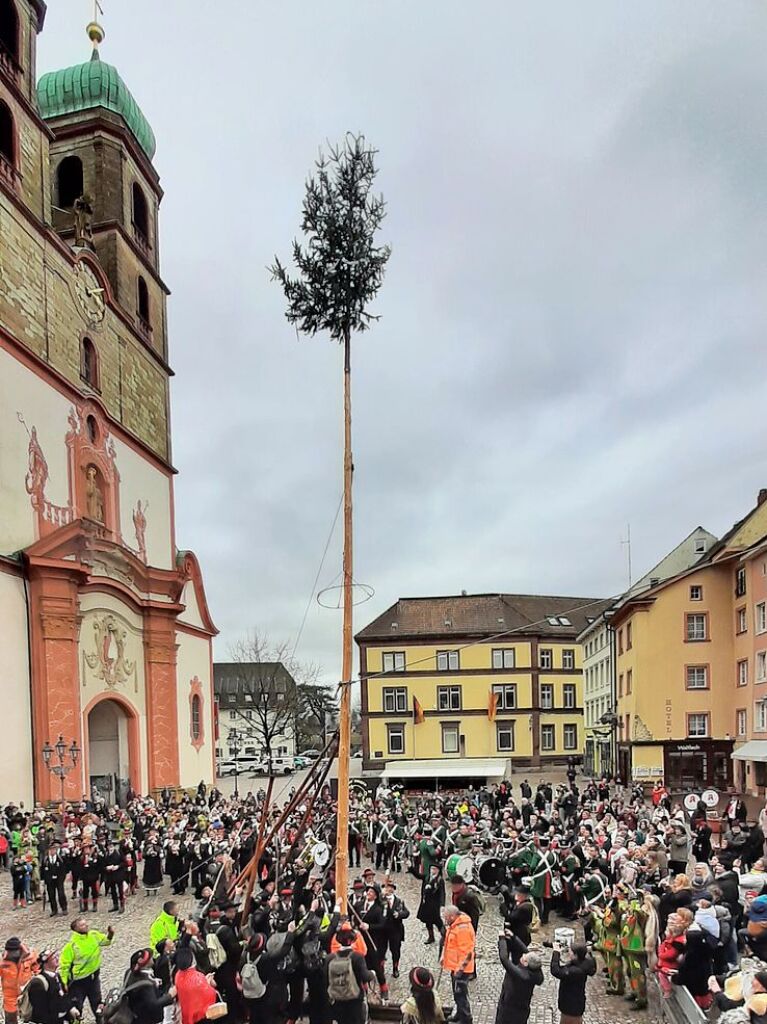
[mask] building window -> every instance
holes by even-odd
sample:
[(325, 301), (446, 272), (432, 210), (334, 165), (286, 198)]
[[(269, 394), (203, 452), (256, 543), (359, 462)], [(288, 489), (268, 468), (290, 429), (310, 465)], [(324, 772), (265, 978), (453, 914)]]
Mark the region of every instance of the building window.
[(767, 678), (767, 651), (761, 651), (756, 653), (755, 662), (755, 666), (756, 682), (764, 682)]
[(543, 683), (540, 686), (540, 705), (542, 709), (553, 709), (553, 693), (554, 689), (553, 684)]
[(458, 685), (454, 686), (439, 686), (437, 689), (438, 709), (441, 711), (455, 711), (461, 709), (461, 686)]
[(617, 697), (623, 697), (623, 684), (624, 676), (621, 672), (618, 677), (617, 692)]
[(551, 649), (541, 649), (539, 653), (539, 668), (546, 670), (551, 670), (553, 666), (553, 655)]
[(230, 710), (229, 713), (229, 718), (232, 722), (233, 721), (237, 719), (238, 714), (236, 710)]
[(19, 57), (19, 24), (15, 4), (10, 0), (1, 0), (0, 5), (0, 64), (10, 63), (12, 72), (17, 69)]
[(134, 236), (139, 245), (143, 249), (149, 248), (149, 211), (147, 201), (143, 191), (135, 181), (132, 186), (132, 217)]
[(748, 659), (738, 661), (737, 666), (737, 686), (744, 686), (748, 685)]
[(576, 688), (575, 684), (564, 684), (563, 689), (563, 707), (567, 709), (574, 709), (576, 705)]
[(736, 569), (735, 580), (735, 596), (740, 597), (746, 595), (746, 571), (745, 567), (740, 567)]
[(69, 210), (73, 208), (76, 200), (83, 196), (84, 190), (83, 163), (79, 157), (71, 155), (62, 160), (58, 166), (56, 174), (57, 190), (57, 204), (60, 209)]
[(11, 185), (15, 184), (16, 146), (16, 140), (14, 120), (9, 106), (0, 99), (0, 179)]
[(577, 726), (574, 724), (565, 724), (563, 728), (563, 745), (565, 750), (573, 750), (577, 749)]
[(191, 735), (193, 741), (198, 741), (201, 736), (201, 697), (197, 694), (193, 694), (191, 701)]
[(708, 689), (708, 667), (701, 665), (688, 665), (686, 668), (686, 687), (689, 690), (702, 689)]
[(457, 671), (460, 667), (460, 657), (458, 651), (437, 651), (437, 667), (438, 671)]
[(148, 288), (145, 279), (139, 275), (137, 283), (137, 311), (140, 327), (146, 332), (151, 331), (150, 308), (150, 304)]
[(404, 712), (408, 710), (408, 695), (407, 688), (401, 687), (385, 687), (383, 690), (383, 711), (389, 713), (393, 713)]
[(755, 629), (756, 633), (764, 633), (767, 629), (767, 603), (761, 602), (755, 605)]
[(387, 745), (389, 754), (403, 754), (405, 749), (404, 736), (404, 724), (387, 724)]
[(736, 610), (736, 630), (738, 634), (746, 633), (747, 629), (747, 611), (745, 607), (742, 607)]
[(709, 729), (708, 725), (709, 717), (708, 713), (692, 713), (687, 715), (687, 736), (700, 738), (709, 736)]
[(515, 710), (517, 706), (516, 693), (516, 684), (504, 684), (493, 686), (493, 692), (497, 697), (496, 711), (506, 711)]
[(626, 675), (626, 688), (625, 692), (626, 696), (631, 695), (633, 688), (633, 669), (628, 669)]
[(633, 625), (631, 621), (626, 624), (626, 650), (631, 650), (633, 646)]
[(686, 614), (686, 640), (689, 642), (705, 641), (707, 639), (706, 618), (706, 614), (691, 613)]
[(459, 751), (459, 726), (454, 723), (443, 723), (441, 727), (442, 739), (442, 752), (446, 754), (457, 754)]
[(253, 721), (253, 709), (245, 709), (242, 713), (246, 721)]
[(690, 601), (703, 601), (703, 590), (702, 586), (698, 585), (694, 585), (690, 587)]
[(562, 669), (572, 671), (575, 669), (575, 651), (572, 649), (564, 649), (562, 652)]
[(89, 337), (84, 337), (81, 342), (81, 377), (84, 382), (98, 391), (99, 385), (98, 358), (95, 346)]
[(757, 701), (754, 706), (754, 732), (762, 733), (767, 731), (767, 702), (761, 701)]
[(405, 652), (384, 652), (382, 660), (383, 672), (404, 672), (406, 667)]
[(544, 751), (552, 751), (555, 747), (555, 725), (541, 725), (541, 749)]
[(511, 669), (515, 668), (515, 649), (493, 649), (492, 654), (492, 665), (493, 669)]
[(497, 748), (499, 752), (509, 752), (514, 751), (514, 721), (496, 722)]
[(694, 553), (699, 554), (705, 553), (706, 549), (706, 540), (703, 538), (696, 538), (694, 542)]
[(747, 735), (747, 709), (738, 709), (736, 712), (736, 734), (738, 737)]
[(618, 646), (618, 654), (621, 655), (624, 653), (623, 636), (623, 629), (619, 629), (617, 634)]

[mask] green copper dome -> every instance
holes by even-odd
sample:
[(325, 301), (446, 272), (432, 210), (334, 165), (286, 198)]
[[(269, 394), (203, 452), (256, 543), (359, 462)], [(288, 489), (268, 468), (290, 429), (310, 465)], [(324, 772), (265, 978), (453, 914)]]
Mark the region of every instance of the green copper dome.
[(121, 116), (138, 143), (151, 161), (156, 151), (155, 136), (148, 122), (116, 69), (99, 58), (95, 49), (92, 59), (86, 63), (43, 75), (38, 83), (37, 92), (38, 105), (42, 118), (47, 119), (100, 107), (105, 108)]

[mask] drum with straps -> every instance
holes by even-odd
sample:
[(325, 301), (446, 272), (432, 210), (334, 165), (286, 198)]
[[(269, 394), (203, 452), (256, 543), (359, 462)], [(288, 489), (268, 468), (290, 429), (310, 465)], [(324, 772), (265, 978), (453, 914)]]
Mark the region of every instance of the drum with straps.
[(469, 855), (455, 853), (448, 858), (446, 865), (446, 872), (447, 878), (451, 881), (458, 875), (468, 882), (472, 880), (474, 872), (474, 861)]
[(485, 856), (477, 860), (476, 869), (476, 875), (479, 885), (488, 892), (496, 893), (506, 881), (506, 867), (503, 861), (497, 856)]

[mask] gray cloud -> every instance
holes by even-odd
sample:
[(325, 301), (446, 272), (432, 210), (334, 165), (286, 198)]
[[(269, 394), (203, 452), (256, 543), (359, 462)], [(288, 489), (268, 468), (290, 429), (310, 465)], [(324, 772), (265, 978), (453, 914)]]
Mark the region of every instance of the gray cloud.
[[(745, 511), (767, 479), (763, 438), (766, 148), (762, 111), (767, 75), (761, 49), (765, 17), (759, 4), (722, 5), (698, 0), (642, 3), (462, 4), (448, 0), (271, 4), (235, 0), (214, 19), (202, 3), (136, 1), (108, 12), (103, 58), (117, 65), (152, 123), (159, 140), (157, 162), (167, 193), (161, 214), (163, 271), (173, 291), (170, 307), (179, 544), (193, 546), (203, 562), (211, 607), (222, 632), (218, 651), (255, 624), (284, 639), (298, 628), (340, 493), (340, 353), (324, 338), (297, 340), (265, 268), (276, 251), (285, 258), (299, 222), (303, 183), (320, 144), (361, 128), (380, 149), (380, 184), (390, 206), (384, 234), (395, 250), (377, 308), (383, 320), (355, 346), (356, 576), (376, 588), (375, 599), (358, 609), (358, 626), (400, 595), (477, 590), (612, 594), (626, 583), (621, 537), (631, 521), (636, 570), (644, 571), (698, 523), (720, 533)], [(40, 51), (41, 70), (87, 57), (78, 4), (52, 4)], [(340, 664), (340, 615), (312, 605), (299, 652), (335, 675)], [(340, 538), (335, 536), (321, 582), (330, 584), (340, 567)]]

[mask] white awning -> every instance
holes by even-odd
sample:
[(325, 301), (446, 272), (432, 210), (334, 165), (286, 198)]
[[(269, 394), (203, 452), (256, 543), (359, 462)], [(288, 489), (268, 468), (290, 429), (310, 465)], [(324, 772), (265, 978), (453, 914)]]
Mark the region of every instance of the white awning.
[(744, 744), (732, 752), (731, 758), (736, 760), (762, 762), (767, 762), (767, 740), (754, 740)]
[(382, 779), (454, 778), (461, 777), (484, 778), (502, 780), (508, 773), (508, 759), (491, 759), (463, 758), (459, 759), (404, 760), (387, 762)]

